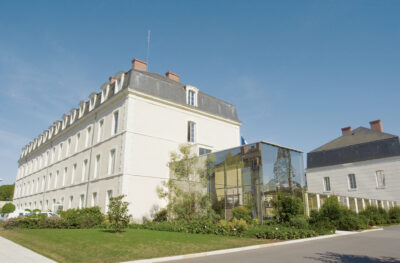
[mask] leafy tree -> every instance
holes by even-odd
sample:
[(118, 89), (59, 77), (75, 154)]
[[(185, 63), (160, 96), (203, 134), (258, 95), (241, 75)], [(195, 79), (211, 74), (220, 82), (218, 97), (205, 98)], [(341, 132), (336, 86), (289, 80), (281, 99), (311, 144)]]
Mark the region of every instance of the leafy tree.
[(162, 184), (163, 187), (158, 187), (158, 196), (168, 201), (167, 209), (169, 217), (178, 219), (182, 219), (189, 222), (193, 219), (202, 219), (216, 216), (211, 207), (210, 197), (205, 190), (210, 173), (206, 168), (211, 165), (212, 161), (211, 159), (213, 155), (209, 155), (205, 162), (204, 166), (200, 164), (199, 158), (192, 149), (192, 145), (188, 144), (179, 145), (179, 152), (172, 152), (170, 155), (170, 161), (168, 165), (170, 169), (171, 175), (168, 181)]
[(113, 228), (114, 232), (122, 232), (120, 231), (127, 227), (130, 221), (131, 215), (128, 214), (128, 207), (129, 203), (122, 200), (125, 196), (126, 195), (122, 195), (115, 197), (111, 197), (109, 202), (107, 216), (108, 214), (108, 219), (112, 228)]
[(11, 201), (13, 197), (14, 191), (14, 184), (12, 185), (4, 185), (0, 186), (0, 201)]
[(11, 203), (7, 203), (2, 207), (1, 212), (2, 213), (11, 213), (15, 211), (15, 205)]

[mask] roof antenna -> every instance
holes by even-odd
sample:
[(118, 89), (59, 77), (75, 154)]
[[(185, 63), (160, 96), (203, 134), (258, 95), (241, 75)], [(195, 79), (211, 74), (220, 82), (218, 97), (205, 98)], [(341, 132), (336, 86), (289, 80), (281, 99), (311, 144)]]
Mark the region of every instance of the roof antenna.
[(148, 33), (147, 36), (147, 45), (146, 56), (146, 60), (148, 67), (148, 71), (149, 69), (149, 61), (150, 45), (150, 40), (151, 30), (149, 29), (147, 33)]

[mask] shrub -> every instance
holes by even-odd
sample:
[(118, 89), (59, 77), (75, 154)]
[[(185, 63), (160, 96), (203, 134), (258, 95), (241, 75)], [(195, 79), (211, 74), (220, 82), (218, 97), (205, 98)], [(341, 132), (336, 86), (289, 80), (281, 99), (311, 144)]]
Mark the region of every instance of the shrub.
[(99, 207), (95, 207), (78, 209), (69, 209), (65, 211), (61, 211), (60, 214), (61, 218), (67, 222), (69, 228), (90, 228), (101, 225), (104, 221), (104, 216), (101, 212)]
[(320, 215), (321, 217), (325, 217), (332, 221), (336, 226), (338, 221), (342, 218), (344, 211), (345, 208), (341, 205), (340, 204), (336, 196), (331, 196), (327, 198), (325, 202), (321, 207), (320, 211)]
[(289, 221), (289, 226), (299, 229), (309, 229), (309, 224), (307, 218), (306, 218), (303, 216), (295, 216), (297, 217), (292, 217)]
[(168, 213), (167, 209), (161, 209), (161, 210), (156, 213), (155, 213), (153, 221), (156, 222), (160, 222), (167, 221), (168, 217)]
[(290, 218), (294, 217), (300, 214), (303, 206), (302, 200), (300, 198), (288, 195), (286, 195), (282, 193), (278, 193), (277, 199), (273, 203), (278, 221), (281, 222), (289, 222)]
[(389, 216), (386, 210), (372, 206), (368, 206), (365, 210), (359, 213), (359, 214), (364, 216), (369, 219), (369, 224), (372, 225), (376, 225), (385, 224), (389, 223)]
[(253, 237), (269, 239), (277, 239), (281, 240), (292, 239), (312, 237), (318, 235), (316, 231), (304, 229), (298, 229), (280, 226), (252, 226), (247, 229), (249, 230), (244, 231), (243, 236), (248, 237)]
[(392, 220), (400, 220), (400, 207), (396, 206), (395, 207), (391, 207), (389, 210), (388, 215), (389, 213), (389, 219)]
[(110, 200), (108, 207), (108, 214), (107, 212), (109, 223), (110, 221), (110, 226), (113, 228), (114, 232), (119, 232), (124, 228), (128, 226), (131, 217), (132, 216), (128, 214), (128, 207), (129, 203), (127, 202), (122, 201), (122, 200), (125, 196), (126, 195), (122, 195), (115, 197), (111, 197)]
[(68, 222), (61, 218), (55, 217), (50, 217), (48, 218), (44, 215), (34, 215), (30, 216), (15, 218), (10, 219), (4, 222), (3, 226), (5, 229), (24, 228), (32, 229), (51, 228), (68, 228), (69, 226)]
[(7, 203), (2, 207), (1, 212), (2, 213), (11, 213), (15, 211), (15, 205), (11, 203)]
[(337, 224), (338, 229), (348, 231), (352, 231), (362, 229), (364, 229), (368, 227), (368, 223), (369, 221), (366, 217), (362, 216), (358, 216), (354, 211), (348, 209), (344, 210), (343, 209), (343, 214), (339, 220), (338, 221), (338, 226)]
[(251, 223), (252, 219), (252, 212), (247, 209), (248, 208), (241, 206), (239, 206), (232, 209), (233, 218), (239, 219), (243, 219), (244, 220), (248, 223)]

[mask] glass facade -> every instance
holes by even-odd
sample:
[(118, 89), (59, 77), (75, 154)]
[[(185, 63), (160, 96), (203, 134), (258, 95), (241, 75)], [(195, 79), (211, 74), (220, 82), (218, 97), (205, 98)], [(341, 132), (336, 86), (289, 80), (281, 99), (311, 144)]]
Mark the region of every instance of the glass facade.
[(266, 219), (273, 217), (273, 212), (272, 202), (276, 197), (278, 192), (283, 192), (303, 198), (305, 192), (306, 184), (303, 163), (303, 156), (302, 152), (281, 147), (263, 142), (260, 142), (209, 154), (207, 166), (210, 177), (209, 180), (208, 191), (215, 206), (223, 211), (225, 218), (232, 218), (232, 209), (237, 206), (245, 206), (251, 210), (254, 218), (258, 218), (261, 222)]

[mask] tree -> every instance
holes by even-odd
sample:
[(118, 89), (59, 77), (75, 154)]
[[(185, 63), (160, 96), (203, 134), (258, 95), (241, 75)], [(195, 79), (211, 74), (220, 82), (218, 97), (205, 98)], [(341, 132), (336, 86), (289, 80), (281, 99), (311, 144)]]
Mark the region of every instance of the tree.
[(11, 213), (15, 211), (15, 205), (11, 203), (7, 203), (2, 207), (1, 212), (2, 213)]
[(0, 201), (11, 201), (13, 197), (14, 189), (14, 184), (12, 185), (4, 185), (0, 186)]
[(162, 184), (163, 187), (158, 187), (158, 194), (160, 198), (165, 198), (168, 202), (167, 209), (169, 218), (182, 219), (189, 222), (193, 219), (202, 219), (213, 215), (211, 205), (210, 198), (206, 191), (206, 187), (210, 174), (207, 169), (211, 162), (210, 159), (211, 154), (205, 161), (204, 165), (201, 165), (199, 158), (194, 152), (191, 144), (183, 144), (179, 146), (179, 152), (172, 152), (170, 155), (170, 161), (168, 164), (171, 174), (170, 179)]
[(115, 233), (116, 232), (121, 232), (121, 230), (127, 227), (130, 221), (131, 215), (128, 214), (128, 207), (129, 203), (127, 202), (122, 201), (122, 200), (125, 196), (126, 195), (121, 195), (119, 196), (110, 198), (109, 202), (107, 216), (108, 214), (108, 219)]

